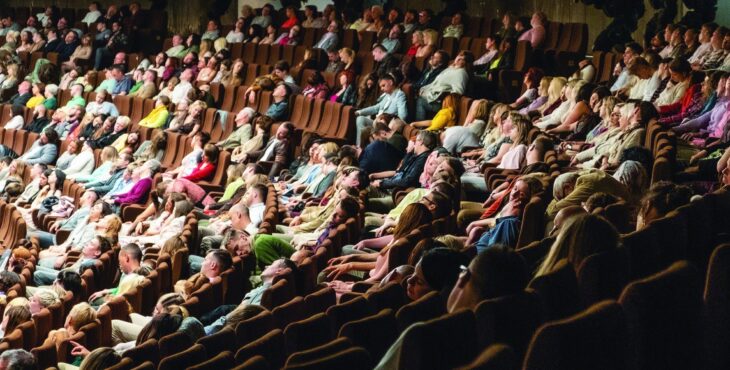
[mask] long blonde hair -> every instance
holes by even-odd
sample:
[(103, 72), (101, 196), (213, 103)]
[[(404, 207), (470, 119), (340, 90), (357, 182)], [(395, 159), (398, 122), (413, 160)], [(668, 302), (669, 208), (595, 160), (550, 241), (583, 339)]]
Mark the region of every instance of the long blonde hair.
[(618, 247), (620, 240), (619, 235), (614, 226), (602, 217), (591, 214), (582, 214), (568, 219), (560, 231), (548, 254), (536, 272), (536, 277), (552, 272), (559, 261), (566, 258), (577, 271), (584, 259), (593, 254), (611, 250)]
[(562, 77), (555, 77), (551, 79), (551, 80), (547, 90), (547, 94), (548, 98), (546, 102), (538, 110), (542, 112), (552, 105), (560, 99), (561, 92), (564, 86), (567, 82), (566, 78)]

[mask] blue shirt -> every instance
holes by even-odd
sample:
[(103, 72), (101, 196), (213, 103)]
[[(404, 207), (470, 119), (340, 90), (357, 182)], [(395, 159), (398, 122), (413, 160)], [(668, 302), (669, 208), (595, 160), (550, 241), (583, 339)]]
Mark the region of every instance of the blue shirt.
[(271, 118), (276, 122), (278, 122), (286, 120), (288, 112), (288, 104), (286, 100), (277, 103), (275, 102), (271, 104), (267, 110), (265, 115)]
[(510, 216), (499, 218), (496, 221), (495, 227), (484, 233), (476, 244), (477, 251), (479, 254), (495, 244), (500, 244), (508, 246), (512, 248), (516, 246), (519, 234), (521, 223), (521, 219), (516, 216)]
[(128, 94), (131, 89), (133, 83), (132, 79), (128, 76), (124, 76), (121, 80), (117, 81), (116, 82), (112, 90), (112, 95), (117, 95), (123, 92), (123, 93)]

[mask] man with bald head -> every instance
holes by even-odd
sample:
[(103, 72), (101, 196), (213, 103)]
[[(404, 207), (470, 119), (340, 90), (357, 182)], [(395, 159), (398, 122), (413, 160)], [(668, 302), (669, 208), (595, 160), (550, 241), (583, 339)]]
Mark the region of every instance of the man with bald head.
[[(249, 210), (247, 206), (240, 202), (232, 206), (227, 213), (229, 217), (213, 218), (208, 226), (199, 229), (201, 254), (206, 254), (208, 251), (220, 248), (224, 239), (224, 235), (230, 230), (245, 231), (248, 235), (252, 236), (256, 234), (258, 230), (256, 225), (252, 223), (249, 214)], [(197, 272), (201, 266), (203, 258), (199, 256), (191, 255), (189, 258), (190, 267), (193, 272)]]
[(553, 226), (548, 236), (556, 236), (567, 222), (570, 219), (576, 216), (586, 213), (585, 209), (580, 206), (575, 205), (566, 207), (558, 211), (553, 221)]

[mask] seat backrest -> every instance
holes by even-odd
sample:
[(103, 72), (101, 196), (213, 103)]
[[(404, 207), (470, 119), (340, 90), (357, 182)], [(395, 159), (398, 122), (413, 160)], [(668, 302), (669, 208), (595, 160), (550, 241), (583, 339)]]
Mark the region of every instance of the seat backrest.
[(466, 366), (459, 368), (459, 370), (502, 370), (517, 369), (518, 357), (512, 348), (507, 345), (499, 343), (500, 344), (494, 344), (486, 348), (480, 353), (476, 359)]
[(336, 304), (336, 295), (334, 289), (327, 287), (328, 288), (321, 289), (308, 295), (304, 297), (304, 308), (308, 311), (309, 315), (313, 315), (322, 312), (326, 312), (328, 308)]
[(632, 368), (629, 344), (627, 321), (620, 305), (613, 301), (603, 301), (578, 314), (565, 319), (548, 323), (541, 327), (533, 338), (524, 361), (523, 370), (544, 369), (548, 367), (567, 369), (607, 368), (622, 369)]
[(541, 299), (537, 293), (531, 290), (526, 290), (512, 295), (499, 297), (482, 301), (475, 309), (479, 338), (479, 347), (486, 347), (495, 343), (503, 343), (509, 345), (521, 359), (535, 330), (544, 322), (544, 312)]
[(461, 310), (426, 322), (412, 325), (403, 337), (399, 369), (404, 367), (422, 369), (442, 369), (451, 368), (465, 364), (478, 353), (476, 335), (476, 320), (473, 312), (469, 310)]
[(156, 364), (159, 360), (158, 340), (154, 339), (148, 339), (148, 340), (124, 352), (124, 357), (127, 357), (133, 360), (135, 364), (141, 364), (146, 361), (151, 361)]
[(293, 292), (287, 280), (283, 279), (273, 284), (273, 285), (264, 291), (261, 301), (261, 305), (270, 310), (290, 300), (294, 297)]
[[(230, 369), (234, 367), (234, 362), (233, 353), (229, 351), (222, 351), (215, 356), (209, 359), (208, 360), (192, 366), (190, 366), (186, 369), (193, 370), (215, 370)], [(217, 352), (210, 352), (210, 350), (206, 348), (207, 353), (213, 354)]]
[(528, 287), (533, 289), (541, 296), (545, 303), (547, 311), (546, 320), (553, 320), (560, 319), (575, 314), (579, 309), (579, 299), (577, 278), (573, 267), (565, 258), (557, 263), (553, 271), (544, 275), (536, 277), (529, 283)]
[(623, 289), (630, 280), (630, 262), (628, 251), (624, 248), (617, 248), (617, 249), (596, 254), (589, 256), (582, 261), (577, 272), (578, 283), (582, 305), (584, 307), (588, 307), (593, 304), (605, 299), (617, 299)]
[(283, 329), (290, 323), (305, 319), (307, 316), (307, 312), (305, 308), (303, 297), (297, 296), (290, 300), (290, 301), (276, 307), (272, 311), (276, 327)]
[(364, 370), (373, 368), (373, 358), (363, 347), (352, 347), (337, 353), (305, 363), (285, 367), (285, 369), (312, 370), (330, 370), (343, 369)]
[(358, 297), (349, 301), (332, 306), (326, 311), (326, 313), (331, 322), (331, 326), (334, 332), (339, 332), (341, 326), (350, 321), (354, 321), (372, 314), (373, 310), (367, 300), (363, 297)]
[(711, 369), (724, 369), (730, 367), (730, 355), (723, 344), (730, 340), (730, 293), (730, 248), (730, 244), (722, 244), (715, 249), (710, 258), (706, 279), (704, 294), (704, 306), (703, 319), (705, 352), (704, 353), (706, 368)]
[(399, 331), (403, 331), (404, 330), (414, 323), (432, 319), (446, 313), (446, 303), (438, 292), (430, 292), (417, 300), (409, 303), (403, 306), (397, 311), (396, 318)]
[(398, 334), (395, 317), (392, 309), (383, 309), (377, 314), (346, 323), (340, 330), (338, 336), (349, 338), (354, 345), (364, 347), (375, 358), (381, 358), (390, 347), (390, 345), (396, 338)]
[(294, 322), (286, 326), (284, 332), (286, 340), (285, 341), (286, 353), (289, 354), (318, 346), (328, 342), (334, 337), (331, 329), (330, 322), (325, 313), (320, 313), (306, 319)]
[(158, 366), (158, 370), (175, 370), (186, 369), (195, 364), (205, 361), (206, 357), (205, 349), (201, 344), (197, 344), (187, 349), (163, 358)]
[(175, 332), (175, 333), (167, 335), (159, 339), (159, 349), (160, 359), (182, 351), (191, 346), (192, 342), (190, 338), (187, 333), (181, 332)]
[(305, 363), (331, 355), (352, 347), (352, 343), (347, 337), (340, 337), (322, 345), (303, 351), (296, 352), (289, 356), (286, 362), (285, 367), (293, 366)]
[(678, 261), (659, 273), (631, 283), (624, 290), (619, 299), (628, 319), (631, 341), (637, 357), (637, 368), (689, 368), (696, 367), (701, 357), (700, 319), (702, 304), (702, 285), (697, 269), (686, 261)]
[(404, 303), (406, 299), (405, 291), (402, 285), (396, 282), (391, 282), (377, 291), (371, 292), (367, 294), (367, 299), (373, 309), (374, 312), (378, 312), (385, 308), (390, 308), (397, 311)]
[(235, 355), (235, 363), (240, 364), (252, 357), (258, 355), (263, 356), (272, 367), (279, 368), (284, 364), (285, 356), (285, 338), (283, 332), (279, 329), (275, 329), (246, 345), (238, 350)]
[(242, 321), (236, 326), (235, 330), (238, 348), (244, 346), (275, 328), (274, 324), (273, 315), (268, 311), (264, 311), (253, 317)]

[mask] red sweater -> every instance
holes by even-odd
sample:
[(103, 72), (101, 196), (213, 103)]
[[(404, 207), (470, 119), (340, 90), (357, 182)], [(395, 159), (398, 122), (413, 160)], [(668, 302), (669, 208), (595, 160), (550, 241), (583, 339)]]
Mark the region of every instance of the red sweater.
[(209, 162), (202, 160), (198, 165), (192, 172), (192, 173), (187, 176), (183, 177), (183, 178), (193, 182), (196, 182), (204, 180), (209, 180), (214, 174), (216, 169), (216, 165)]
[(668, 105), (660, 106), (658, 110), (661, 117), (669, 116), (675, 114), (686, 111), (691, 104), (696, 91), (701, 89), (701, 84), (693, 84), (686, 90), (684, 95), (676, 102)]

